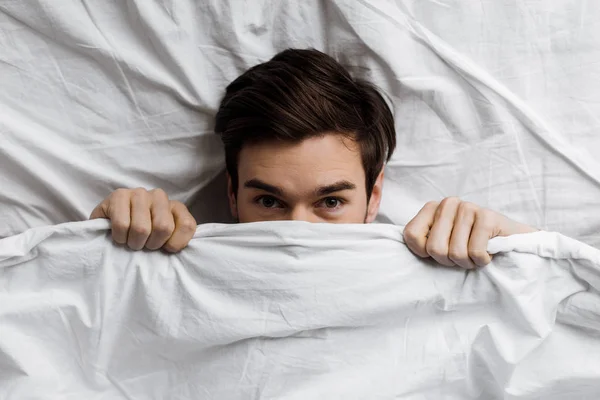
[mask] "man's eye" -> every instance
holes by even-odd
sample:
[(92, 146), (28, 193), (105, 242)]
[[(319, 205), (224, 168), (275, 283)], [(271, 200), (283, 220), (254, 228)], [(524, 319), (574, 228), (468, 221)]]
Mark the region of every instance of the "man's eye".
[(275, 198), (271, 196), (263, 196), (258, 199), (258, 204), (266, 208), (279, 208), (281, 207), (281, 203)]
[(326, 208), (333, 209), (338, 208), (340, 205), (341, 207), (342, 202), (339, 198), (333, 197), (328, 197), (323, 200), (323, 204)]

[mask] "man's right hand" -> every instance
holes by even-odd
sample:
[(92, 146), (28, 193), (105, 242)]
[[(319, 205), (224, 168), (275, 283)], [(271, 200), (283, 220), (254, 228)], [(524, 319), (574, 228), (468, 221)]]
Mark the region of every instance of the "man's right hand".
[(186, 247), (196, 231), (196, 221), (183, 203), (169, 199), (166, 193), (160, 189), (147, 190), (142, 188), (135, 189), (118, 189), (111, 194), (95, 208), (91, 214), (89, 219), (105, 218), (111, 220), (113, 241), (125, 245), (134, 250), (145, 248), (152, 250), (163, 249), (169, 252), (176, 252)]

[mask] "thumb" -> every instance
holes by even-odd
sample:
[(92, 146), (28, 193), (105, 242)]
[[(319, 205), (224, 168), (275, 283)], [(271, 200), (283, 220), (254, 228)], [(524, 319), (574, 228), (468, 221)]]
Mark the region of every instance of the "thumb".
[(504, 216), (502, 223), (499, 229), (498, 228), (498, 232), (495, 236), (508, 236), (516, 234), (532, 233), (533, 232), (539, 231), (539, 229), (535, 228), (519, 222), (513, 220), (509, 218)]
[(94, 209), (90, 215), (89, 219), (109, 219), (108, 214), (106, 208), (107, 208), (105, 202), (102, 202)]

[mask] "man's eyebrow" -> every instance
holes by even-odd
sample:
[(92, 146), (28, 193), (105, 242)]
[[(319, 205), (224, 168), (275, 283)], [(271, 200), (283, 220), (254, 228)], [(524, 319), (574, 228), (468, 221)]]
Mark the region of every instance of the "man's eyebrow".
[(283, 194), (283, 190), (279, 187), (268, 184), (258, 179), (253, 179), (249, 180), (244, 183), (244, 187), (248, 188), (252, 188), (261, 190), (280, 196), (284, 195)]
[(356, 189), (356, 185), (346, 180), (342, 180), (329, 185), (323, 186), (318, 188), (315, 192), (318, 196), (323, 196), (337, 192), (347, 190), (351, 190)]

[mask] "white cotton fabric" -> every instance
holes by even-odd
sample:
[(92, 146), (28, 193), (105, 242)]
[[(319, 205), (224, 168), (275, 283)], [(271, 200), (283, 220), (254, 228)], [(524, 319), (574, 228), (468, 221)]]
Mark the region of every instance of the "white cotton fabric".
[(106, 220), (38, 228), (0, 241), (0, 398), (7, 399), (378, 399), (594, 399), (600, 396), (600, 251), (557, 233), (544, 232), (493, 239), (487, 249), (495, 255), (491, 264), (475, 272), (445, 268), (415, 257), (402, 242), (402, 228), (383, 224), (346, 226), (289, 222), (200, 226), (189, 247), (174, 256), (159, 252), (134, 252), (112, 244)]
[(118, 187), (164, 188), (172, 198), (190, 203), (199, 222), (227, 222), (228, 216), (223, 170), (223, 155), (219, 140), (212, 132), (213, 118), (226, 85), (245, 70), (288, 47), (314, 47), (334, 56), (357, 76), (371, 80), (383, 89), (394, 108), (399, 147), (387, 170), (380, 221), (405, 225), (425, 202), (455, 195), (543, 229), (557, 231), (600, 248), (600, 165), (596, 156), (600, 151), (600, 78), (597, 71), (600, 64), (600, 2), (587, 0), (517, 1), (479, 0), (313, 0), (291, 1), (269, 0), (136, 0), (122, 1), (38, 0), (34, 1), (0, 0), (0, 238), (13, 235), (32, 227), (86, 219), (96, 204)]

